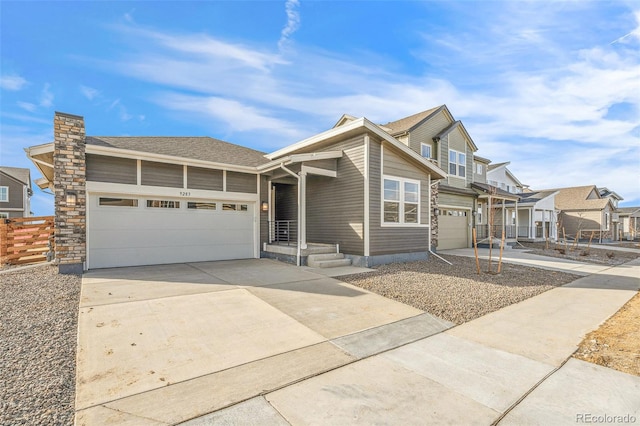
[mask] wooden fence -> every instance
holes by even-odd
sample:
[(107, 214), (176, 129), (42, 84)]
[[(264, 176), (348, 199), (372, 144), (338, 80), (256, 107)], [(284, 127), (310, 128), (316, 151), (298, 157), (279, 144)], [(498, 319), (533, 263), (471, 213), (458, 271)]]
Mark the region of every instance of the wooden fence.
[(53, 253), (54, 245), (54, 216), (44, 216), (42, 217), (31, 217), (3, 219), (0, 225), (0, 263), (14, 265), (32, 263), (46, 261), (48, 252)]

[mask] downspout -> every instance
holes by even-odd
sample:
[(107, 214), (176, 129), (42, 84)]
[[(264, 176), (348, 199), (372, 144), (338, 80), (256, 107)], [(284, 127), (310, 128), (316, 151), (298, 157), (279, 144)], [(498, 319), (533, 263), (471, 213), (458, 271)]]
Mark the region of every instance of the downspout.
[(296, 265), (301, 267), (301, 235), (300, 230), (301, 222), (300, 217), (301, 219), (300, 198), (300, 183), (301, 177), (286, 167), (285, 167), (284, 163), (280, 163), (280, 168), (286, 172), (297, 179), (298, 183), (298, 202), (297, 211), (298, 215), (297, 226), (297, 240), (296, 261)]

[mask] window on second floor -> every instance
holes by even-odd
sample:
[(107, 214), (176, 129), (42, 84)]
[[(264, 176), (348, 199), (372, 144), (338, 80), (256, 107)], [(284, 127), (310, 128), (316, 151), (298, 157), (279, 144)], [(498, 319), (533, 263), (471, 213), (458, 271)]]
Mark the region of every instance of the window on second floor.
[(483, 172), (483, 165), (480, 163), (475, 163), (475, 173), (481, 175)]
[(9, 188), (6, 186), (0, 186), (0, 202), (8, 202), (9, 200)]
[(421, 143), (421, 156), (428, 159), (432, 158), (431, 153), (431, 146), (427, 144), (423, 143)]
[(461, 177), (462, 178), (466, 177), (466, 154), (453, 150), (449, 150), (449, 174), (455, 176)]

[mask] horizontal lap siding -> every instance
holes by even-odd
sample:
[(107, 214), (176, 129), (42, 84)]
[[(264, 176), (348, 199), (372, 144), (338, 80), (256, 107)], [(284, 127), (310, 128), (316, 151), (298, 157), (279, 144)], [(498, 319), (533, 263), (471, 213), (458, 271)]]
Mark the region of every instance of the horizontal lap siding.
[(419, 153), (421, 148), (420, 143), (429, 143), (432, 147), (432, 154), (436, 160), (437, 158), (437, 153), (434, 145), (433, 138), (451, 124), (451, 122), (443, 111), (442, 111), (417, 128), (410, 132), (409, 148)]
[(183, 171), (183, 166), (174, 164), (144, 161), (143, 161), (141, 163), (141, 184), (148, 186), (158, 186), (165, 187), (182, 188), (184, 184)]
[(89, 181), (106, 182), (137, 185), (137, 160), (124, 158), (87, 154), (86, 157), (86, 179)]
[[(8, 202), (0, 202), (0, 211), (1, 213), (3, 208), (23, 208), (23, 197), (24, 195), (23, 184), (0, 173), (0, 186), (4, 186), (8, 187)], [(19, 212), (17, 217), (21, 217), (23, 212)]]
[(220, 191), (223, 191), (223, 171), (221, 170), (209, 169), (189, 166), (187, 169), (187, 188), (192, 189), (196, 189)]
[(279, 221), (290, 220), (297, 221), (297, 185), (275, 184), (275, 218)]
[(254, 174), (235, 172), (228, 171), (226, 178), (226, 192), (235, 192), (250, 193), (257, 194), (257, 184), (256, 175)]
[[(394, 226), (381, 226), (382, 181), (381, 146), (379, 141), (371, 139), (369, 172), (370, 183), (370, 256), (398, 253), (421, 252), (428, 250), (428, 227)], [(393, 176), (421, 180), (421, 210), (420, 219), (422, 224), (428, 224), (429, 204), (429, 187), (427, 175), (416, 167), (385, 147), (384, 152), (384, 174)]]
[[(261, 203), (255, 208), (259, 209), (260, 225), (260, 248), (262, 248), (263, 243), (268, 242), (268, 212), (263, 212), (261, 208)], [(269, 196), (269, 189), (267, 180), (267, 176), (260, 176), (260, 201), (267, 201)]]
[(470, 197), (461, 195), (453, 194), (448, 194), (442, 191), (442, 186), (438, 196), (438, 203), (440, 208), (447, 207), (456, 207), (473, 209), (474, 205), (474, 197)]
[(561, 233), (563, 227), (566, 234), (573, 236), (577, 233), (578, 229), (584, 230), (587, 229), (592, 230), (601, 228), (603, 220), (603, 215), (602, 211), (586, 211), (582, 212), (561, 212), (560, 217), (560, 222), (561, 226), (560, 231)]
[(364, 255), (364, 137), (360, 136), (353, 139), (326, 147), (323, 151), (332, 151), (343, 150), (343, 156), (337, 162), (337, 178), (312, 175), (307, 175), (307, 241), (317, 243), (340, 244), (340, 250), (346, 254)]

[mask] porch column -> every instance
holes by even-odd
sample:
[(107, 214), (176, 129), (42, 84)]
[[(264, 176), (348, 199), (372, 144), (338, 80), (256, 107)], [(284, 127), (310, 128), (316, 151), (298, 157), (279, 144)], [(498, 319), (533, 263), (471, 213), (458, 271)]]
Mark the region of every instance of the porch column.
[(515, 229), (514, 236), (517, 242), (518, 240), (518, 226), (519, 222), (518, 211), (518, 202), (516, 198), (515, 204), (515, 208), (514, 212), (515, 218)]
[(307, 173), (302, 171), (301, 170), (298, 188), (298, 200), (299, 210), (298, 214), (299, 218), (298, 224), (299, 228), (299, 239), (300, 249), (307, 249), (306, 230), (306, 183)]
[(535, 235), (535, 229), (534, 231), (535, 221), (535, 208), (531, 207), (529, 210), (529, 215), (528, 234), (528, 238), (532, 239)]
[(273, 196), (272, 198), (273, 192), (273, 185), (270, 179), (267, 182), (268, 193), (267, 197), (268, 203), (268, 242), (270, 245), (273, 241), (273, 235), (272, 226), (275, 227), (275, 225), (273, 222), (273, 202), (272, 204)]
[[(506, 230), (506, 215), (505, 204), (505, 200), (503, 197), (502, 202), (502, 225), (501, 234), (504, 233), (506, 238), (507, 233)], [(499, 236), (499, 237), (501, 241), (502, 235)]]

